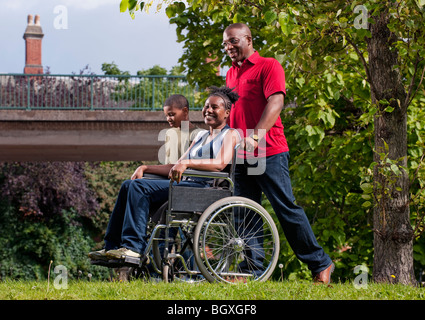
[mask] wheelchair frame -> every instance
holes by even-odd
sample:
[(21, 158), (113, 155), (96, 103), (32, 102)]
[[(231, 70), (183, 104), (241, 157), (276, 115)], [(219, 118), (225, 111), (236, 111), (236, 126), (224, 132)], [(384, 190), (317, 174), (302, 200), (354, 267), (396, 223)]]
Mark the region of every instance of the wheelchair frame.
[[(273, 219), (267, 211), (257, 203), (249, 199), (233, 196), (234, 188), (233, 178), (236, 161), (237, 145), (229, 172), (208, 172), (189, 169), (182, 174), (190, 179), (192, 177), (209, 178), (215, 181), (227, 181), (227, 188), (215, 186), (204, 188), (196, 188), (176, 185), (170, 180), (168, 204), (162, 206), (161, 219), (156, 225), (151, 220), (148, 227), (150, 235), (144, 254), (151, 260), (149, 264), (155, 273), (162, 275), (162, 279), (167, 282), (176, 279), (193, 282), (207, 280), (211, 282), (219, 281), (230, 283), (249, 280), (260, 281), (266, 281), (272, 274), (277, 263), (279, 251), (279, 235)], [(109, 267), (114, 267), (126, 265), (131, 266), (140, 273), (147, 273), (146, 263), (137, 258), (127, 257), (119, 261), (110, 261)], [(144, 178), (149, 179), (166, 179), (162, 176), (146, 174)], [(176, 230), (180, 233), (180, 243), (176, 242), (177, 235), (172, 235)], [(195, 196), (197, 201), (191, 201)]]

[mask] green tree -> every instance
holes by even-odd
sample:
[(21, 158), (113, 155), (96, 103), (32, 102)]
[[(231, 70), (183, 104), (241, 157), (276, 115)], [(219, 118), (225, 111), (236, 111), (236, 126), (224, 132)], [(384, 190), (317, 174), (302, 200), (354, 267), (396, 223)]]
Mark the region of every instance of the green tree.
[(101, 69), (104, 73), (106, 75), (129, 75), (131, 74), (127, 71), (122, 71), (120, 70), (115, 62), (110, 62), (112, 63), (103, 63)]
[(154, 66), (146, 70), (141, 70), (136, 73), (139, 75), (149, 75), (147, 76), (154, 75), (167, 75), (167, 70), (159, 65), (154, 65)]
[(148, 69), (142, 69), (137, 72), (137, 76), (130, 75), (128, 71), (121, 71), (115, 62), (102, 64), (102, 70), (106, 75), (117, 76), (118, 84), (114, 84), (113, 90), (110, 97), (116, 101), (129, 101), (131, 103), (131, 108), (137, 109), (162, 110), (162, 104), (167, 97), (172, 94), (182, 94), (187, 97), (191, 106), (199, 108), (202, 102), (201, 94), (198, 92), (197, 88), (187, 83), (183, 73), (184, 70), (179, 66), (173, 66), (170, 71), (159, 65), (155, 65)]
[[(423, 123), (413, 124), (412, 119), (422, 110), (424, 95), (422, 84), (425, 70), (424, 4), (423, 0), (397, 1), (376, 0), (365, 3), (358, 1), (279, 1), (217, 0), (203, 1), (196, 0), (185, 3), (174, 1), (160, 1), (167, 4), (166, 13), (177, 27), (178, 41), (183, 42), (186, 50), (180, 61), (186, 69), (189, 79), (202, 84), (210, 83), (216, 66), (230, 64), (221, 51), (222, 32), (227, 25), (234, 22), (243, 22), (252, 27), (254, 44), (261, 55), (276, 57), (285, 68), (288, 83), (286, 101), (302, 109), (288, 108), (285, 112), (286, 117), (292, 113), (298, 116), (287, 131), (293, 133), (297, 143), (298, 159), (310, 160), (298, 163), (305, 179), (311, 179), (307, 190), (321, 187), (314, 179), (318, 177), (331, 178), (339, 188), (326, 189), (329, 184), (323, 183), (321, 192), (333, 194), (328, 197), (343, 211), (351, 204), (361, 201), (364, 213), (373, 212), (373, 247), (374, 251), (373, 278), (378, 282), (415, 283), (413, 260), (413, 241), (423, 230), (423, 217), (420, 213), (423, 203), (423, 170), (424, 136)], [(335, 233), (332, 237), (343, 248), (349, 239)], [(210, 70), (201, 63), (211, 56)], [(301, 188), (307, 186), (306, 182), (295, 179)], [(319, 196), (317, 209), (324, 210)], [(122, 0), (121, 10), (125, 11), (126, 0)], [(345, 168), (346, 175), (342, 175), (340, 170)], [(320, 236), (326, 238), (324, 229)], [(412, 227), (412, 218), (417, 220)], [(135, 4), (131, 10), (139, 9)], [(324, 217), (330, 219), (330, 213)], [(366, 225), (355, 225), (362, 228)]]

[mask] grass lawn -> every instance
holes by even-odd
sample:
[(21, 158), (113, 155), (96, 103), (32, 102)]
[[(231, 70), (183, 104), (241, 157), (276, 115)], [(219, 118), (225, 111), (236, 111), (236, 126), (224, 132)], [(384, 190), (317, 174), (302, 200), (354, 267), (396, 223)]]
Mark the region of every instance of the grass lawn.
[(217, 284), (203, 283), (194, 284), (186, 283), (145, 282), (140, 280), (135, 280), (128, 282), (86, 281), (69, 281), (66, 289), (55, 289), (52, 279), (49, 286), (47, 281), (17, 281), (7, 280), (0, 282), (0, 300), (173, 300), (177, 301), (188, 300), (242, 300), (246, 301), (261, 300), (425, 300), (425, 288), (385, 284), (368, 284), (367, 288), (356, 289), (352, 283), (334, 283), (330, 287), (323, 285), (314, 285), (308, 281), (270, 281), (262, 283), (252, 282), (245, 284), (241, 283), (232, 285), (216, 283)]
[(128, 318), (133, 315), (138, 318), (145, 317), (160, 319), (233, 319), (260, 319), (264, 320), (276, 318), (276, 316), (301, 315), (305, 318), (327, 317), (331, 314), (339, 316), (358, 315), (371, 317), (375, 314), (381, 318), (388, 319), (403, 310), (418, 311), (424, 308), (425, 288), (385, 284), (369, 284), (367, 288), (357, 289), (350, 283), (335, 283), (330, 287), (323, 285), (316, 286), (309, 281), (270, 281), (263, 283), (254, 282), (243, 284), (178, 283), (146, 282), (139, 280), (128, 282), (86, 281), (69, 281), (67, 289), (55, 289), (52, 280), (49, 287), (47, 281), (6, 281), (0, 282), (0, 308), (7, 314), (12, 314), (19, 319), (41, 315), (58, 316), (65, 316), (71, 319), (99, 319)]

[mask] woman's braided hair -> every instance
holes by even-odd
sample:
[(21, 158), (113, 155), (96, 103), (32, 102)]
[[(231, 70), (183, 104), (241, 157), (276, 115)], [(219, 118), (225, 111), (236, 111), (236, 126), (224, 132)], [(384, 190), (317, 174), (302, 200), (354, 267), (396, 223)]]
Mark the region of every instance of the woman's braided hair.
[(219, 87), (215, 86), (212, 86), (208, 88), (209, 94), (209, 96), (218, 96), (222, 98), (224, 100), (226, 109), (230, 110), (233, 104), (239, 99), (239, 95), (232, 89), (226, 86)]

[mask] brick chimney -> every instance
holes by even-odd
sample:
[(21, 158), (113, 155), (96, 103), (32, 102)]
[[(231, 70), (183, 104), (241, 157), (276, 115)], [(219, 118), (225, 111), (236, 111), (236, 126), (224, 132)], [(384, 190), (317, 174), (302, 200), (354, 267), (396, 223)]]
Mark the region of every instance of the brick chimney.
[(34, 22), (33, 21), (33, 16), (28, 14), (28, 24), (23, 37), (25, 41), (26, 49), (26, 53), (24, 73), (27, 74), (43, 74), (42, 57), (42, 39), (44, 35), (40, 23), (40, 19), (39, 15), (35, 15)]

